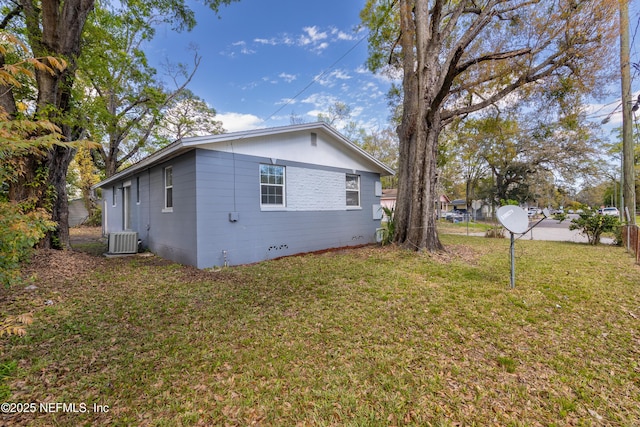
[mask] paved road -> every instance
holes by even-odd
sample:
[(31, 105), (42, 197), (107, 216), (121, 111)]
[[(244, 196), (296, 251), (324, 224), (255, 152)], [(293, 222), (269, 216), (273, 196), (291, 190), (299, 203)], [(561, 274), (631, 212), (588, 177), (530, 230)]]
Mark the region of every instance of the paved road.
[[(572, 218), (577, 217), (577, 215), (568, 215), (568, 219), (561, 222), (551, 218), (544, 219), (534, 228), (520, 238), (523, 239), (539, 240), (560, 241), (583, 242), (588, 242), (588, 238), (577, 230), (569, 230), (569, 226)], [(602, 237), (600, 242), (604, 244), (612, 244), (614, 239)], [(534, 220), (531, 224), (532, 225), (538, 220)]]
[[(585, 235), (581, 234), (579, 230), (569, 230), (569, 226), (572, 218), (576, 218), (578, 215), (568, 215), (567, 219), (561, 222), (551, 218), (543, 219), (537, 226), (527, 233), (523, 235), (516, 235), (516, 238), (532, 240), (563, 241), (587, 243), (588, 239)], [(614, 239), (603, 237), (600, 243), (607, 244), (612, 244)], [(540, 219), (535, 219), (530, 222), (530, 226), (536, 223)], [(484, 233), (474, 233), (474, 235), (484, 235)], [(506, 236), (509, 236), (508, 232), (505, 232)]]

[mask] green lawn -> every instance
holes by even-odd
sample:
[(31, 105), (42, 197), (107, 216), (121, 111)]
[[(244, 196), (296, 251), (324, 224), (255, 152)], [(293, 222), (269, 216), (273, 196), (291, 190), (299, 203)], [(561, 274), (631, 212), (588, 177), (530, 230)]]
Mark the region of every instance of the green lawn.
[[(61, 402), (87, 405), (87, 413), (66, 412), (0, 415), (0, 424), (48, 426), (104, 425), (161, 426), (218, 425), (305, 426), (386, 426), (390, 425), (475, 426), (632, 426), (640, 424), (640, 270), (623, 248), (552, 242), (517, 241), (516, 289), (509, 289), (509, 240), (444, 234), (447, 254), (431, 255), (408, 252), (391, 247), (372, 247), (287, 258), (253, 265), (205, 272), (149, 257), (103, 259), (84, 254), (73, 255), (81, 270), (62, 265), (55, 252), (37, 261), (53, 273), (41, 274), (35, 291), (12, 289), (4, 293), (4, 315), (33, 311), (35, 319), (26, 336), (3, 339), (0, 363), (11, 368), (5, 381), (8, 402)], [(93, 404), (109, 406), (107, 412), (93, 413)]]

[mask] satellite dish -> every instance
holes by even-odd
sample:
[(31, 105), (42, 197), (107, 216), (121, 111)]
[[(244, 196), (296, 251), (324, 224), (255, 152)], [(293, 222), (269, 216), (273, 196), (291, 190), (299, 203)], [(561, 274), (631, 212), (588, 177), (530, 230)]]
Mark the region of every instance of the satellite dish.
[(497, 215), (498, 219), (505, 228), (512, 233), (523, 234), (527, 232), (529, 227), (528, 216), (526, 212), (520, 207), (512, 205), (508, 205), (498, 208)]

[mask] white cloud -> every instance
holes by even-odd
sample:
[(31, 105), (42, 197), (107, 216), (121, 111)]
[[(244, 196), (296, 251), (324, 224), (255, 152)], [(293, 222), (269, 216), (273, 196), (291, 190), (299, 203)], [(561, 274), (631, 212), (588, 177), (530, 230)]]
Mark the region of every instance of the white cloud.
[(243, 41), (239, 41), (232, 44), (232, 46), (241, 48), (240, 49), (240, 53), (247, 55), (256, 53), (256, 51), (247, 47), (247, 43)]
[(323, 51), (329, 47), (329, 43), (326, 41), (329, 37), (327, 31), (320, 31), (316, 25), (311, 27), (304, 27), (303, 30), (304, 34), (298, 37), (298, 45), (302, 47), (308, 48), (312, 51), (317, 52)]
[(355, 34), (351, 33), (347, 33), (340, 30), (334, 27), (333, 26), (330, 30), (331, 34), (334, 38), (338, 40), (351, 41), (356, 39), (356, 38)]
[(289, 46), (295, 45), (295, 40), (289, 36), (287, 35), (285, 35), (282, 39), (282, 44)]
[(622, 117), (622, 107), (620, 102), (616, 100), (616, 101), (606, 104), (591, 103), (585, 106), (585, 112), (588, 118), (592, 120), (593, 122), (606, 125), (606, 127), (612, 128), (620, 126), (623, 122)]
[(292, 105), (297, 103), (295, 99), (293, 98), (283, 98), (276, 102), (275, 101), (275, 105)]
[(263, 120), (260, 118), (252, 114), (248, 114), (229, 112), (229, 113), (216, 114), (216, 119), (223, 123), (223, 127), (227, 132), (232, 132), (255, 129), (264, 127)]
[(364, 107), (362, 106), (357, 106), (351, 110), (351, 116), (354, 118), (356, 118), (362, 115), (364, 111)]
[(391, 67), (387, 67), (374, 74), (369, 69), (364, 66), (360, 66), (354, 71), (358, 74), (371, 76), (373, 78), (385, 84), (397, 83), (398, 84), (402, 82), (402, 71)]
[(271, 45), (274, 46), (278, 44), (278, 41), (274, 38), (267, 39), (261, 38), (257, 38), (253, 41), (259, 44), (267, 45)]
[[(255, 45), (266, 46), (296, 46), (305, 48), (317, 53), (325, 50), (329, 48), (331, 42), (340, 41), (351, 41), (356, 40), (357, 34), (343, 31), (333, 27), (323, 30), (315, 25), (302, 28), (302, 34), (294, 35), (285, 33), (272, 37), (256, 37), (252, 41)], [(230, 48), (221, 53), (226, 56), (234, 57), (237, 49), (239, 48), (241, 54), (253, 54), (257, 51), (249, 46), (246, 42), (240, 41), (231, 44)]]
[(303, 45), (319, 43), (321, 41), (327, 39), (328, 35), (326, 32), (320, 31), (316, 25), (311, 27), (304, 27), (302, 31), (306, 34), (299, 37), (300, 43)]
[(352, 78), (346, 71), (342, 70), (335, 70), (327, 74), (319, 75), (315, 77), (315, 82), (327, 87), (334, 87), (337, 80), (348, 80)]
[(244, 55), (252, 55), (256, 53), (256, 50), (252, 49), (248, 47), (246, 41), (236, 41), (238, 42), (231, 43), (230, 47), (220, 52), (221, 55), (226, 56), (231, 58), (235, 58), (238, 52)]
[(339, 100), (335, 96), (328, 94), (313, 93), (299, 102), (306, 104), (310, 104), (317, 109), (325, 111), (329, 108), (328, 107), (336, 103)]
[(288, 83), (290, 83), (297, 79), (297, 76), (295, 75), (282, 72), (277, 76), (279, 77)]

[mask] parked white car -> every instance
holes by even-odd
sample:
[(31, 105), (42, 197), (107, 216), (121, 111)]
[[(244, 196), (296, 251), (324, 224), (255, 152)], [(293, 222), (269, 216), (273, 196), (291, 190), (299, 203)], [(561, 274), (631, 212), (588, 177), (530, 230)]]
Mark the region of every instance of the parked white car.
[(614, 207), (607, 207), (605, 208), (599, 209), (598, 212), (603, 215), (620, 216), (620, 212), (619, 212), (618, 208)]

